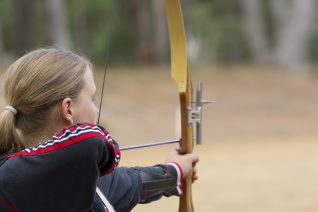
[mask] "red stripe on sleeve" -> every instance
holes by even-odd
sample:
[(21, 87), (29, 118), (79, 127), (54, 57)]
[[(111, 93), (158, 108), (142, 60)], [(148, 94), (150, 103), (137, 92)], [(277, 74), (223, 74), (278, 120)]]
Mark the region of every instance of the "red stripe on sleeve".
[(62, 149), (71, 145), (79, 142), (85, 139), (86, 139), (94, 137), (101, 137), (104, 139), (105, 139), (103, 135), (101, 133), (95, 132), (88, 132), (69, 139), (65, 141), (59, 142), (52, 145), (49, 145), (45, 147), (41, 148), (39, 148), (36, 150), (28, 152), (24, 150), (8, 156), (8, 158), (12, 158), (20, 156), (35, 156), (46, 153)]

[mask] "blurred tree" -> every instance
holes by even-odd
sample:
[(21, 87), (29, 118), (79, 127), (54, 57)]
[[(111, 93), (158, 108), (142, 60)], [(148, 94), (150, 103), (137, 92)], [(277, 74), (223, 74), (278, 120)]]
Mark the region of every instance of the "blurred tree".
[(308, 63), (308, 51), (309, 39), (311, 36), (314, 28), (315, 16), (316, 0), (295, 0), (291, 1), (281, 0), (274, 0), (273, 3), (274, 9), (277, 20), (277, 39), (276, 58), (276, 62), (280, 65), (290, 70), (303, 70), (304, 66)]
[[(66, 48), (71, 48), (91, 58), (93, 63), (100, 65), (105, 64), (105, 56), (110, 48), (111, 64), (129, 65), (138, 64), (148, 65), (152, 64), (165, 63), (169, 61), (169, 54), (167, 30), (163, 0), (113, 0), (109, 1), (101, 0), (27, 0), (1, 0), (0, 5), (1, 34), (2, 52), (13, 53), (14, 56), (22, 54), (26, 51), (41, 46), (46, 46), (54, 44)], [(290, 68), (299, 68), (310, 59), (318, 62), (318, 27), (313, 27), (316, 18), (317, 4), (315, 0), (202, 0), (182, 0), (182, 6), (185, 20), (188, 42), (189, 57), (194, 64), (232, 64), (249, 62), (260, 64), (271, 62)], [(310, 40), (311, 45), (307, 46)]]
[(47, 27), (49, 39), (52, 43), (53, 44), (63, 48), (70, 49), (71, 49), (71, 41), (69, 37), (70, 35), (68, 24), (68, 20), (65, 13), (64, 0), (46, 0), (48, 22)]
[(154, 21), (154, 42), (156, 51), (155, 52), (154, 62), (157, 63), (164, 61), (166, 48), (165, 47), (167, 43), (167, 35), (166, 31), (167, 29), (165, 16), (166, 18), (164, 3), (165, 2), (156, 0), (152, 2), (153, 6), (152, 11), (153, 9)]
[(148, 35), (149, 29), (146, 28), (149, 27), (149, 17), (147, 14), (146, 6), (142, 0), (135, 0), (134, 2), (130, 2), (133, 13), (132, 12), (133, 17), (136, 21), (136, 26), (137, 32), (136, 30), (137, 46), (138, 50), (137, 54), (138, 56), (138, 60), (141, 64), (145, 64), (149, 63), (152, 59), (153, 55), (152, 47), (151, 43), (150, 38)]
[[(190, 2), (191, 7), (183, 3), (184, 15), (186, 22), (186, 27), (187, 31), (191, 31), (190, 38), (192, 37), (196, 38), (196, 42), (199, 46), (199, 49), (195, 49), (198, 53), (196, 64), (232, 64), (240, 62), (244, 63), (250, 56), (248, 41), (246, 34), (242, 8), (239, 0), (201, 0), (200, 3), (196, 2), (197, 3)], [(189, 0), (183, 2), (188, 4)]]
[[(2, 31), (3, 33), (2, 20), (0, 17), (0, 67), (3, 66), (7, 66), (10, 61), (11, 57), (9, 53), (5, 50), (4, 45), (4, 41)], [(1, 72), (1, 68), (0, 70)]]
[(250, 41), (251, 51), (253, 60), (258, 64), (265, 64), (269, 62), (269, 52), (266, 33), (265, 32), (265, 22), (266, 22), (263, 9), (262, 0), (241, 0), (245, 18), (246, 24), (246, 28), (248, 38)]
[[(86, 4), (86, 0), (76, 0), (76, 2), (72, 2), (72, 3), (68, 8), (70, 27), (72, 34), (73, 41), (73, 45), (76, 46), (76, 50), (79, 51), (86, 52), (90, 52), (91, 54), (92, 50), (89, 44), (89, 33), (91, 32), (89, 28), (88, 17), (88, 11), (86, 8), (89, 6)], [(67, 2), (71, 3), (71, 0)]]
[(5, 56), (6, 52), (4, 50), (3, 45), (2, 30), (2, 26), (1, 21), (2, 21), (0, 17), (0, 63), (4, 62), (2, 61)]
[[(252, 57), (253, 61), (259, 64), (274, 63), (289, 70), (302, 70), (307, 63), (308, 65), (309, 54), (308, 48), (310, 37), (312, 36), (316, 10), (315, 0), (273, 0), (269, 2), (265, 0), (242, 0), (242, 6), (244, 9), (244, 14), (252, 52)], [(267, 16), (263, 13), (267, 11)], [(270, 9), (271, 11), (265, 10)]]
[(35, 4), (34, 0), (26, 1), (17, 0), (13, 0), (11, 5), (14, 9), (14, 15), (10, 14), (14, 24), (12, 28), (13, 32), (13, 38), (12, 43), (11, 43), (14, 49), (20, 50), (20, 55), (24, 50), (32, 48), (33, 32), (35, 26), (34, 22), (35, 22), (34, 16), (35, 12)]
[(10, 62), (8, 56), (9, 54), (7, 50), (7, 42), (6, 38), (5, 33), (7, 30), (6, 25), (7, 27), (7, 20), (6, 20), (4, 15), (3, 14), (5, 14), (5, 10), (7, 12), (11, 10), (8, 10), (10, 9), (4, 10), (5, 5), (6, 7), (6, 1), (5, 3), (4, 1), (0, 3), (0, 13), (3, 16), (0, 16), (0, 66), (8, 65), (6, 63)]
[[(159, 57), (163, 55), (163, 49), (158, 45), (162, 45), (164, 40), (164, 31), (158, 31), (164, 28), (162, 26), (165, 15), (165, 12), (163, 8), (163, 1), (155, 1), (135, 0), (130, 2), (132, 9), (132, 16), (136, 22), (136, 29), (137, 55), (138, 55), (137, 59), (139, 64), (145, 65), (154, 64), (161, 60)], [(159, 46), (159, 49), (155, 48)]]

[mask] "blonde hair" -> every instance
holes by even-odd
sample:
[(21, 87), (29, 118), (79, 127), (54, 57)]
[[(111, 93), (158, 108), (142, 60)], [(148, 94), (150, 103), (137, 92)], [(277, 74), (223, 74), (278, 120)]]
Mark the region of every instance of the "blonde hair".
[(25, 145), (17, 132), (21, 132), (22, 135), (33, 131), (44, 129), (43, 126), (47, 126), (52, 120), (50, 120), (53, 106), (65, 98), (68, 97), (76, 99), (84, 85), (84, 75), (88, 67), (92, 65), (85, 59), (67, 50), (52, 48), (41, 49), (30, 52), (14, 62), (8, 69), (5, 75), (4, 86), (4, 94), (7, 104), (18, 110), (16, 115), (8, 110), (3, 110), (0, 114), (0, 154), (16, 151), (25, 148)]

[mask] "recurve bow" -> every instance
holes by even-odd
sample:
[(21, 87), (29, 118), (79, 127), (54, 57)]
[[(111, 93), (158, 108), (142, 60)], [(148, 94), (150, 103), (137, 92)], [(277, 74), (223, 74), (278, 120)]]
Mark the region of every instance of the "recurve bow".
[[(191, 75), (188, 66), (186, 39), (184, 25), (180, 0), (165, 0), (165, 4), (167, 17), (169, 35), (171, 55), (171, 74), (177, 85), (179, 93), (181, 120), (181, 137), (178, 150), (180, 154), (192, 153), (193, 149), (193, 127), (191, 122), (192, 114), (192, 92), (193, 94)], [(194, 211), (192, 200), (192, 172), (183, 181), (183, 193), (180, 197), (179, 204), (179, 212), (190, 212)]]
[[(188, 61), (185, 30), (180, 0), (165, 0), (165, 6), (168, 25), (169, 36), (171, 57), (171, 74), (176, 83), (179, 94), (181, 125), (181, 135), (180, 139), (175, 139), (167, 141), (151, 143), (147, 144), (122, 147), (121, 150), (125, 150), (148, 147), (153, 146), (174, 143), (179, 143), (179, 148), (177, 149), (180, 154), (184, 154), (191, 153), (193, 150), (194, 140), (195, 140), (197, 144), (201, 144), (201, 135), (202, 107), (204, 103), (212, 103), (202, 99), (202, 88), (201, 83), (198, 84), (195, 101), (193, 101), (193, 91), (191, 75), (188, 65)], [(192, 171), (183, 181), (183, 191), (179, 201), (179, 212), (193, 212), (194, 210), (192, 199)], [(195, 123), (196, 129), (196, 140), (194, 139), (193, 126)], [(103, 86), (104, 88), (105, 74), (104, 76)]]

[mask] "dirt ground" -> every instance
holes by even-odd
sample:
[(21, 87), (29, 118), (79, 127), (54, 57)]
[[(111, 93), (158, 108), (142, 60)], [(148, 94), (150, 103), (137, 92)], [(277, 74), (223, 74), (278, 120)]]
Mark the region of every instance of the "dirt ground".
[[(217, 102), (204, 108), (203, 129), (203, 145), (195, 147), (195, 152), (201, 157), (198, 166), (200, 179), (193, 185), (193, 201), (196, 211), (237, 212), (257, 211), (262, 212), (311, 212), (318, 211), (318, 127), (317, 123), (318, 117), (318, 76), (309, 74), (305, 75), (295, 74), (289, 75), (281, 71), (268, 68), (259, 69), (244, 67), (234, 67), (221, 71), (217, 68), (210, 68), (198, 71), (193, 71), (193, 81), (203, 81), (204, 98)], [(101, 123), (108, 128), (112, 135), (123, 146), (138, 144), (169, 139), (178, 137), (178, 122), (176, 114), (178, 103), (177, 89), (170, 76), (169, 70), (149, 68), (136, 71), (111, 69), (108, 71), (103, 103)], [(175, 146), (168, 146), (126, 151), (123, 154), (121, 165), (151, 165), (163, 162), (166, 156)], [(171, 197), (150, 204), (137, 206), (134, 211), (177, 211), (179, 198)], [(101, 73), (96, 73), (97, 85), (101, 85)], [(1, 108), (4, 102), (0, 101)]]

